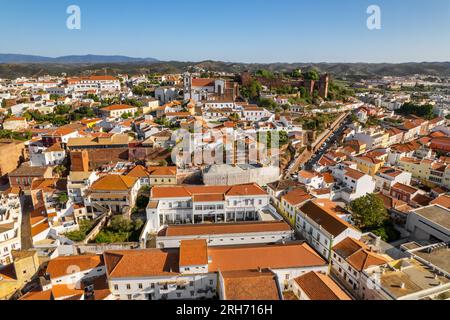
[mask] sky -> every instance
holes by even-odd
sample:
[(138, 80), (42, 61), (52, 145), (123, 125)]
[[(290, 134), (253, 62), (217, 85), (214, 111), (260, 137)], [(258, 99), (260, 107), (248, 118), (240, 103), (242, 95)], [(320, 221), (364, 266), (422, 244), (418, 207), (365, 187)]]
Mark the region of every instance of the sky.
[[(162, 60), (192, 61), (213, 60), (254, 63), (291, 62), (391, 62), (450, 61), (450, 0), (233, 0), (218, 1), (214, 0), (130, 0), (126, 1), (102, 0), (0, 0), (0, 53), (34, 54), (53, 57), (76, 54), (125, 55), (133, 57), (152, 57)], [(68, 5), (78, 5), (81, 11), (81, 30), (71, 30), (66, 27)], [(381, 30), (371, 30), (367, 29), (367, 8), (371, 5), (379, 5), (381, 12)]]

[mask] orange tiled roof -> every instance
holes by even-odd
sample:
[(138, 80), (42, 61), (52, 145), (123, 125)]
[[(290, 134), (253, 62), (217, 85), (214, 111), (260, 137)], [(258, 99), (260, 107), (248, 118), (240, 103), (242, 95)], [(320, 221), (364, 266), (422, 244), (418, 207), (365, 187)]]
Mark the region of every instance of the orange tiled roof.
[(103, 262), (102, 257), (98, 255), (82, 255), (78, 256), (59, 257), (49, 261), (46, 272), (51, 276), (52, 280), (53, 279), (65, 276), (71, 274), (75, 272), (80, 272), (100, 267), (104, 265)]
[(370, 251), (367, 245), (351, 237), (347, 237), (333, 247), (333, 251), (335, 252), (343, 258), (356, 270), (361, 271), (366, 269), (371, 266), (382, 265), (388, 262), (388, 260), (381, 256)]
[(227, 271), (222, 273), (224, 284), (225, 300), (280, 300), (280, 294), (277, 283), (276, 277), (270, 270), (263, 270), (259, 271), (255, 270), (252, 271)]
[(187, 240), (181, 241), (180, 248), (179, 265), (184, 267), (189, 266), (196, 266), (207, 265), (208, 263), (207, 244), (205, 239), (201, 239), (197, 240)]
[(300, 206), (300, 211), (308, 217), (320, 225), (328, 232), (335, 236), (337, 236), (349, 228), (354, 229), (356, 228), (350, 224), (342, 219), (341, 219), (336, 215), (344, 213), (342, 209), (335, 203), (329, 200), (325, 199), (315, 199), (307, 202), (301, 207)]
[(295, 281), (300, 287), (303, 292), (307, 295), (310, 300), (352, 300), (330, 277), (321, 273), (311, 271), (295, 279)]
[(434, 204), (442, 206), (446, 208), (450, 209), (450, 196), (446, 195), (441, 195), (441, 196), (432, 201), (430, 204)]
[(178, 275), (179, 271), (178, 263), (179, 259), (179, 251), (175, 249), (170, 250), (150, 249), (148, 250), (136, 250), (114, 251), (108, 251), (104, 253), (104, 260), (109, 278), (133, 277), (154, 276)]
[(103, 177), (94, 182), (92, 186), (91, 185), (91, 190), (98, 191), (125, 191), (129, 190), (133, 187), (137, 180), (137, 178), (132, 176), (128, 176), (116, 175), (111, 174)]
[(308, 200), (312, 199), (312, 196), (304, 190), (302, 189), (295, 189), (285, 194), (287, 195), (282, 196), (282, 200), (284, 200), (293, 206), (297, 206), (303, 203)]
[(282, 245), (257, 245), (221, 247), (212, 247), (208, 249), (208, 255), (212, 261), (209, 265), (209, 272), (224, 271), (234, 271), (270, 268), (272, 269), (283, 268), (323, 266), (327, 263), (306, 243), (291, 243)]
[(170, 198), (191, 197), (195, 195), (215, 195), (219, 194), (227, 196), (256, 195), (267, 195), (267, 193), (256, 184), (245, 184), (247, 185), (227, 186), (183, 186), (165, 187), (161, 187), (157, 186), (152, 189), (152, 199), (165, 198)]
[(113, 105), (102, 108), (102, 109), (100, 110), (111, 111), (123, 110), (137, 108), (129, 105), (119, 104), (117, 105)]

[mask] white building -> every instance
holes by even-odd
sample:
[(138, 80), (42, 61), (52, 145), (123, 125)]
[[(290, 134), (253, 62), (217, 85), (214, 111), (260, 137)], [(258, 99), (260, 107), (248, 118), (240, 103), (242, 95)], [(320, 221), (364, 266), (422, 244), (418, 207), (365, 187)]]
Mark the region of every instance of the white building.
[(272, 182), (279, 180), (280, 174), (280, 170), (278, 166), (267, 166), (244, 164), (234, 166), (225, 164), (221, 165), (212, 165), (206, 168), (202, 171), (203, 177), (203, 181), (205, 185), (225, 185), (229, 186), (233, 185), (255, 183), (259, 185), (264, 186)]
[(12, 250), (20, 250), (21, 246), (21, 228), (22, 214), (19, 190), (15, 188), (9, 189), (0, 194), (0, 267), (12, 263)]
[(282, 221), (270, 221), (266, 222), (247, 222), (223, 224), (176, 225), (172, 225), (165, 228), (159, 232), (156, 241), (157, 248), (179, 248), (182, 241), (186, 240), (201, 239), (205, 239), (209, 247), (220, 246), (254, 244), (275, 243), (279, 243), (291, 241), (295, 239), (294, 232), (286, 222)]
[(307, 202), (299, 208), (295, 224), (296, 231), (300, 233), (308, 242), (314, 248), (327, 260), (331, 259), (331, 253), (333, 246), (337, 244), (349, 236), (357, 239), (361, 238), (362, 233), (345, 220), (348, 220), (348, 214), (334, 202), (324, 199), (315, 199)]
[(65, 161), (66, 155), (66, 151), (61, 147), (59, 143), (56, 143), (47, 149), (42, 143), (43, 142), (37, 141), (39, 142), (34, 142), (30, 143), (29, 147), (30, 161), (32, 167), (36, 167), (55, 166), (63, 164)]
[(88, 77), (72, 78), (67, 79), (67, 87), (76, 91), (86, 91), (95, 90), (99, 92), (104, 91), (120, 91), (121, 87), (120, 80), (117, 78), (110, 76), (92, 76)]
[(260, 245), (217, 247), (208, 247), (205, 240), (188, 240), (181, 243), (180, 249), (156, 249), (121, 251), (108, 251), (104, 253), (104, 257), (110, 289), (113, 295), (120, 300), (157, 300), (213, 298), (217, 295), (224, 300), (223, 292), (226, 291), (227, 281), (223, 281), (229, 272), (270, 269), (274, 276), (276, 283), (274, 290), (281, 291), (289, 288), (291, 280), (307, 272), (314, 271), (327, 273), (327, 263), (305, 243), (280, 244), (276, 245)]
[(160, 87), (155, 89), (155, 97), (159, 102), (160, 105), (163, 105), (173, 101), (177, 99), (179, 92), (177, 88), (173, 87)]
[(92, 184), (98, 179), (98, 175), (95, 171), (91, 172), (77, 172), (71, 171), (68, 177), (67, 182), (68, 197), (73, 203), (84, 204), (84, 199), (87, 195), (87, 191)]
[(173, 224), (196, 224), (208, 222), (228, 222), (251, 221), (263, 220), (264, 215), (263, 210), (270, 210), (269, 195), (256, 184), (247, 184), (249, 185), (227, 186), (176, 186), (170, 187), (156, 186), (151, 191), (151, 201), (147, 209), (147, 225), (148, 230), (158, 231), (162, 226)]
[(411, 239), (418, 241), (445, 242), (450, 241), (450, 210), (439, 205), (434, 204), (429, 206), (410, 211), (407, 218), (406, 228), (411, 234)]
[(362, 242), (350, 237), (348, 237), (337, 244), (333, 246), (331, 259), (332, 273), (341, 280), (340, 282), (356, 297), (364, 299), (362, 289), (360, 285), (362, 280), (362, 272), (368, 268), (385, 264), (392, 260), (389, 256), (381, 255), (374, 251), (368, 246)]
[(333, 196), (333, 200), (341, 199), (346, 202), (350, 202), (368, 194), (374, 192), (376, 184), (372, 177), (358, 170), (354, 169), (342, 164), (339, 164), (333, 168), (333, 176), (337, 182), (333, 190), (334, 194)]
[(376, 185), (376, 190), (381, 192), (386, 195), (389, 195), (392, 187), (397, 183), (401, 183), (406, 185), (410, 185), (411, 180), (412, 176), (411, 173), (403, 171), (388, 167), (382, 167), (376, 174), (373, 178), (374, 178)]

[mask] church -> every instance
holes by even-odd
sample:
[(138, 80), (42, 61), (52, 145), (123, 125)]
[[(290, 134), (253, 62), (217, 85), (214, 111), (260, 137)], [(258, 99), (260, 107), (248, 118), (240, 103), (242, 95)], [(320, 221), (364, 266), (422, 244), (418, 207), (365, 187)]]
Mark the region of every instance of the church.
[(204, 78), (193, 78), (190, 73), (186, 73), (183, 75), (184, 83), (184, 99), (189, 100), (191, 99), (197, 102), (215, 101), (220, 102), (227, 101), (234, 102), (238, 96), (239, 91), (239, 87), (237, 83), (231, 80)]

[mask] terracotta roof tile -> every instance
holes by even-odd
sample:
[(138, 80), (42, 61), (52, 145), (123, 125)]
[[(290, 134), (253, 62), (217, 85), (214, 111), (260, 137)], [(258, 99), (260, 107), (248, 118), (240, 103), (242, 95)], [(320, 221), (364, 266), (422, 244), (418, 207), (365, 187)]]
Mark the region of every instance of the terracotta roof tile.
[(352, 300), (329, 276), (316, 272), (311, 271), (295, 279), (295, 282), (299, 285), (303, 292), (307, 295), (310, 300)]

